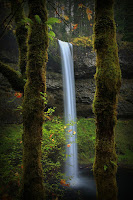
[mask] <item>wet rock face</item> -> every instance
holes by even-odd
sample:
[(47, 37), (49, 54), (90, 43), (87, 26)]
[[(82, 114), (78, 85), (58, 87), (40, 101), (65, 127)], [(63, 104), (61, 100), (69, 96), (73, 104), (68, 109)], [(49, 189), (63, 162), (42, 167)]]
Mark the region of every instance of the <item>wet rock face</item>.
[[(96, 56), (95, 52), (93, 52), (91, 48), (86, 48), (74, 47), (74, 61), (75, 77), (76, 99), (77, 111), (77, 115), (80, 116), (86, 117), (93, 116), (92, 105), (94, 97), (95, 91), (95, 82), (94, 77), (96, 70)], [(132, 74), (133, 68), (132, 63), (133, 56), (132, 56), (130, 51), (122, 50), (119, 52), (121, 71), (122, 69), (122, 84), (119, 96), (118, 111), (118, 117), (122, 117), (125, 118), (130, 117), (128, 118), (133, 117), (133, 78)], [(63, 96), (62, 79), (61, 70), (59, 70), (59, 68), (61, 69), (61, 65), (62, 64), (58, 63), (58, 73), (56, 71), (51, 77), (52, 72), (47, 72), (49, 77), (48, 79), (47, 77), (47, 83), (49, 83), (47, 87), (48, 92), (51, 93), (54, 100), (53, 102), (59, 102), (55, 104), (57, 107), (56, 112), (60, 114), (63, 110)], [(52, 71), (52, 66), (51, 65), (51, 70), (49, 71)], [(54, 67), (53, 71), (55, 71)], [(53, 67), (55, 66), (54, 64)]]
[[(95, 82), (94, 77), (96, 70), (96, 56), (95, 52), (93, 52), (91, 48), (87, 48), (79, 47), (74, 46), (74, 51), (73, 56), (74, 60), (75, 80), (76, 96), (77, 114), (78, 116), (89, 117), (93, 116), (92, 105), (94, 97), (95, 91)], [(49, 101), (47, 107), (56, 107), (55, 115), (63, 115), (63, 86), (61, 65), (59, 49), (55, 48), (49, 48), (49, 60), (47, 64), (47, 85), (48, 99)], [(122, 78), (123, 76), (122, 84), (119, 96), (118, 111), (118, 117), (133, 117), (133, 67), (132, 65), (133, 61), (133, 57), (132, 52), (127, 49), (119, 50), (120, 65), (122, 70)], [(7, 80), (1, 75), (0, 76), (0, 121), (7, 123), (18, 123), (22, 122), (22, 116), (19, 117), (19, 113), (13, 109), (19, 105), (21, 100), (17, 99), (11, 103), (7, 102), (13, 98), (14, 98), (14, 92), (11, 87)], [(8, 43), (2, 43), (3, 46), (0, 54), (0, 59), (14, 68), (18, 70), (17, 62), (18, 60), (18, 56), (17, 43), (14, 43), (12, 50), (8, 49), (8, 45), (10, 46), (12, 44), (12, 40), (9, 40)], [(8, 54), (8, 59), (6, 58)]]
[(88, 79), (93, 78), (96, 70), (96, 55), (94, 51), (92, 51), (92, 48), (88, 48), (74, 47), (74, 60), (75, 74), (75, 78), (78, 79)]

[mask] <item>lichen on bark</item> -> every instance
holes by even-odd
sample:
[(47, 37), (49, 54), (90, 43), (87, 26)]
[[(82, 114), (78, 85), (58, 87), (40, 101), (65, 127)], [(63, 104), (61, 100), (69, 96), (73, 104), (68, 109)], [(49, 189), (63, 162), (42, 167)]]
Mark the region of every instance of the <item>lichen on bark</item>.
[[(28, 0), (29, 10), (29, 17), (33, 22), (31, 25), (28, 38), (28, 58), (27, 66), (26, 70), (27, 80), (24, 90), (23, 113), (23, 124), (24, 128), (23, 139), (23, 180), (22, 199), (31, 200), (29, 199), (44, 200), (45, 198), (45, 194), (44, 190), (43, 181), (41, 158), (41, 151), (42, 129), (44, 109), (44, 102), (40, 93), (46, 91), (46, 65), (48, 58), (47, 54), (48, 42), (48, 32), (46, 23), (47, 19), (46, 0), (40, 0), (39, 1), (33, 0)], [(35, 14), (39, 16), (41, 20), (41, 23), (37, 22), (35, 18)]]
[(97, 189), (97, 198), (100, 200), (117, 200), (117, 185), (116, 181), (117, 163), (117, 158), (115, 148), (115, 127), (117, 120), (117, 111), (118, 94), (120, 89), (121, 81), (121, 73), (119, 64), (117, 43), (116, 40), (116, 28), (114, 20), (113, 6), (114, 0), (95, 0), (95, 14), (94, 35), (95, 33), (94, 46), (97, 54), (95, 79), (96, 81), (96, 90), (93, 105), (96, 121), (96, 135), (95, 156), (95, 160), (93, 166)]

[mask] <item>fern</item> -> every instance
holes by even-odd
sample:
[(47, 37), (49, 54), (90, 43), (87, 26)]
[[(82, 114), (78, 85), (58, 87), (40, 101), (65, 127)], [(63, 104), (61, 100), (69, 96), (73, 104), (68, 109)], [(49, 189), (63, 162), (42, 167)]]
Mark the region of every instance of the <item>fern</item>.
[(24, 18), (26, 19), (22, 19), (20, 23), (24, 25), (25, 24), (32, 24), (34, 22), (29, 18)]
[(52, 31), (51, 31), (48, 33), (49, 39), (53, 40), (55, 36), (55, 33)]
[(39, 15), (35, 15), (35, 19), (37, 23), (41, 24), (42, 22), (42, 21)]
[(60, 23), (60, 20), (57, 18), (51, 17), (53, 18), (49, 18), (46, 22), (48, 25), (52, 25), (56, 23)]

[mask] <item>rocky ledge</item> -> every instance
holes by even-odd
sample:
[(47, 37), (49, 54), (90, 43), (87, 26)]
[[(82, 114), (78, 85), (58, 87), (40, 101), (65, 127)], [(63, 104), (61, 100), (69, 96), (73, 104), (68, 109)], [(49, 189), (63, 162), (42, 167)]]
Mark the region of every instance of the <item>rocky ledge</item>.
[[(92, 48), (88, 48), (78, 47), (74, 46), (74, 59), (75, 79), (76, 95), (77, 115), (84, 117), (93, 117), (92, 105), (94, 97), (95, 89), (95, 82), (94, 77), (96, 69), (96, 55)], [(122, 72), (122, 84), (119, 96), (118, 111), (118, 117), (125, 118), (129, 118), (133, 117), (133, 65), (132, 67), (133, 60), (132, 51), (125, 48), (121, 50), (120, 49), (119, 54), (120, 64)], [(63, 115), (63, 96), (62, 77), (60, 57), (59, 49), (56, 47), (49, 48), (49, 60), (47, 66), (47, 89), (49, 102), (47, 107), (56, 107), (55, 115)], [(5, 121), (10, 123), (18, 121), (21, 122), (22, 118), (19, 120), (18, 114), (14, 110), (20, 102), (18, 100), (14, 102), (9, 104), (8, 101), (13, 98), (14, 91), (11, 89), (10, 85), (6, 79), (1, 75), (0, 78), (0, 108), (1, 112), (0, 117), (0, 121)], [(8, 48), (4, 49), (0, 54), (0, 58), (4, 62), (9, 64), (16, 69), (18, 57), (17, 43), (12, 50), (13, 51), (8, 51)], [(13, 55), (16, 55), (15, 59)], [(6, 58), (8, 54), (8, 59)], [(9, 96), (9, 99), (6, 97)]]
[[(92, 105), (94, 97), (95, 89), (95, 82), (94, 77), (96, 69), (96, 55), (94, 51), (90, 48), (76, 47), (74, 47), (74, 58), (75, 78), (76, 96), (77, 114), (78, 116), (89, 117), (93, 116)], [(119, 55), (120, 65), (122, 72), (122, 84), (119, 96), (118, 111), (118, 117), (123, 118), (129, 118), (133, 117), (133, 95), (132, 97), (133, 91), (133, 65), (132, 67), (133, 59), (132, 52), (127, 49), (123, 49), (119, 51)], [(63, 108), (63, 92), (62, 85), (61, 64), (59, 60), (59, 62), (55, 62), (55, 53), (57, 57), (57, 52), (60, 52), (54, 50), (53, 56), (54, 57), (50, 56), (50, 61), (48, 62), (47, 81), (47, 90), (50, 95), (50, 99), (49, 104), (51, 106), (56, 106), (56, 113), (58, 114), (62, 114)]]

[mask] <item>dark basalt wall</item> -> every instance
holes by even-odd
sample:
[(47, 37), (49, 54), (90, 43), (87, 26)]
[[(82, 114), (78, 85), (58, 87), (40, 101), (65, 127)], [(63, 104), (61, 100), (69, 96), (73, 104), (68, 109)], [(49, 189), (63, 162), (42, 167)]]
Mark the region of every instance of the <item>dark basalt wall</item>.
[[(77, 108), (77, 112), (78, 116), (81, 116), (88, 117), (93, 115), (92, 108), (92, 104), (94, 96), (95, 90), (95, 82), (94, 77), (96, 69), (96, 55), (91, 48), (87, 48), (79, 47), (74, 46), (74, 58), (75, 76), (76, 98)], [(119, 51), (120, 64), (122, 72), (122, 84), (119, 96), (118, 111), (118, 117), (127, 118), (133, 117), (133, 95), (132, 97), (133, 91), (133, 58), (131, 50), (125, 48)], [(56, 110), (57, 114), (58, 113), (62, 112), (62, 105), (63, 107), (62, 98), (62, 85), (61, 66), (60, 62), (55, 62), (54, 56), (49, 58), (51, 59), (50, 60), (48, 64), (47, 81), (47, 91), (50, 93), (51, 97), (51, 104), (50, 102), (48, 103), (52, 105), (56, 104), (57, 109)]]
[[(77, 114), (78, 116), (89, 117), (93, 116), (92, 108), (92, 104), (94, 96), (95, 90), (95, 82), (94, 77), (96, 69), (96, 55), (91, 48), (86, 48), (74, 46), (74, 58), (75, 78), (76, 96)], [(119, 50), (119, 56), (120, 64), (122, 72), (122, 84), (119, 96), (118, 111), (118, 117), (127, 118), (133, 117), (133, 63), (133, 55), (132, 51), (126, 48), (122, 48), (124, 49)], [(60, 52), (56, 44), (56, 47), (50, 46), (49, 49), (49, 60), (47, 64), (47, 89), (49, 102), (47, 107), (56, 107), (55, 115), (63, 115), (63, 93), (61, 67), (60, 56)], [(14, 92), (6, 79), (0, 73), (0, 121), (6, 123), (22, 122), (22, 116), (18, 113), (20, 112), (15, 110), (22, 101), (21, 99), (16, 99), (12, 102), (10, 102), (14, 97), (15, 90)], [(18, 60), (18, 49), (16, 41), (12, 33), (8, 33), (10, 34), (4, 36), (0, 43), (0, 60), (8, 64), (14, 68), (18, 70), (17, 62)]]

